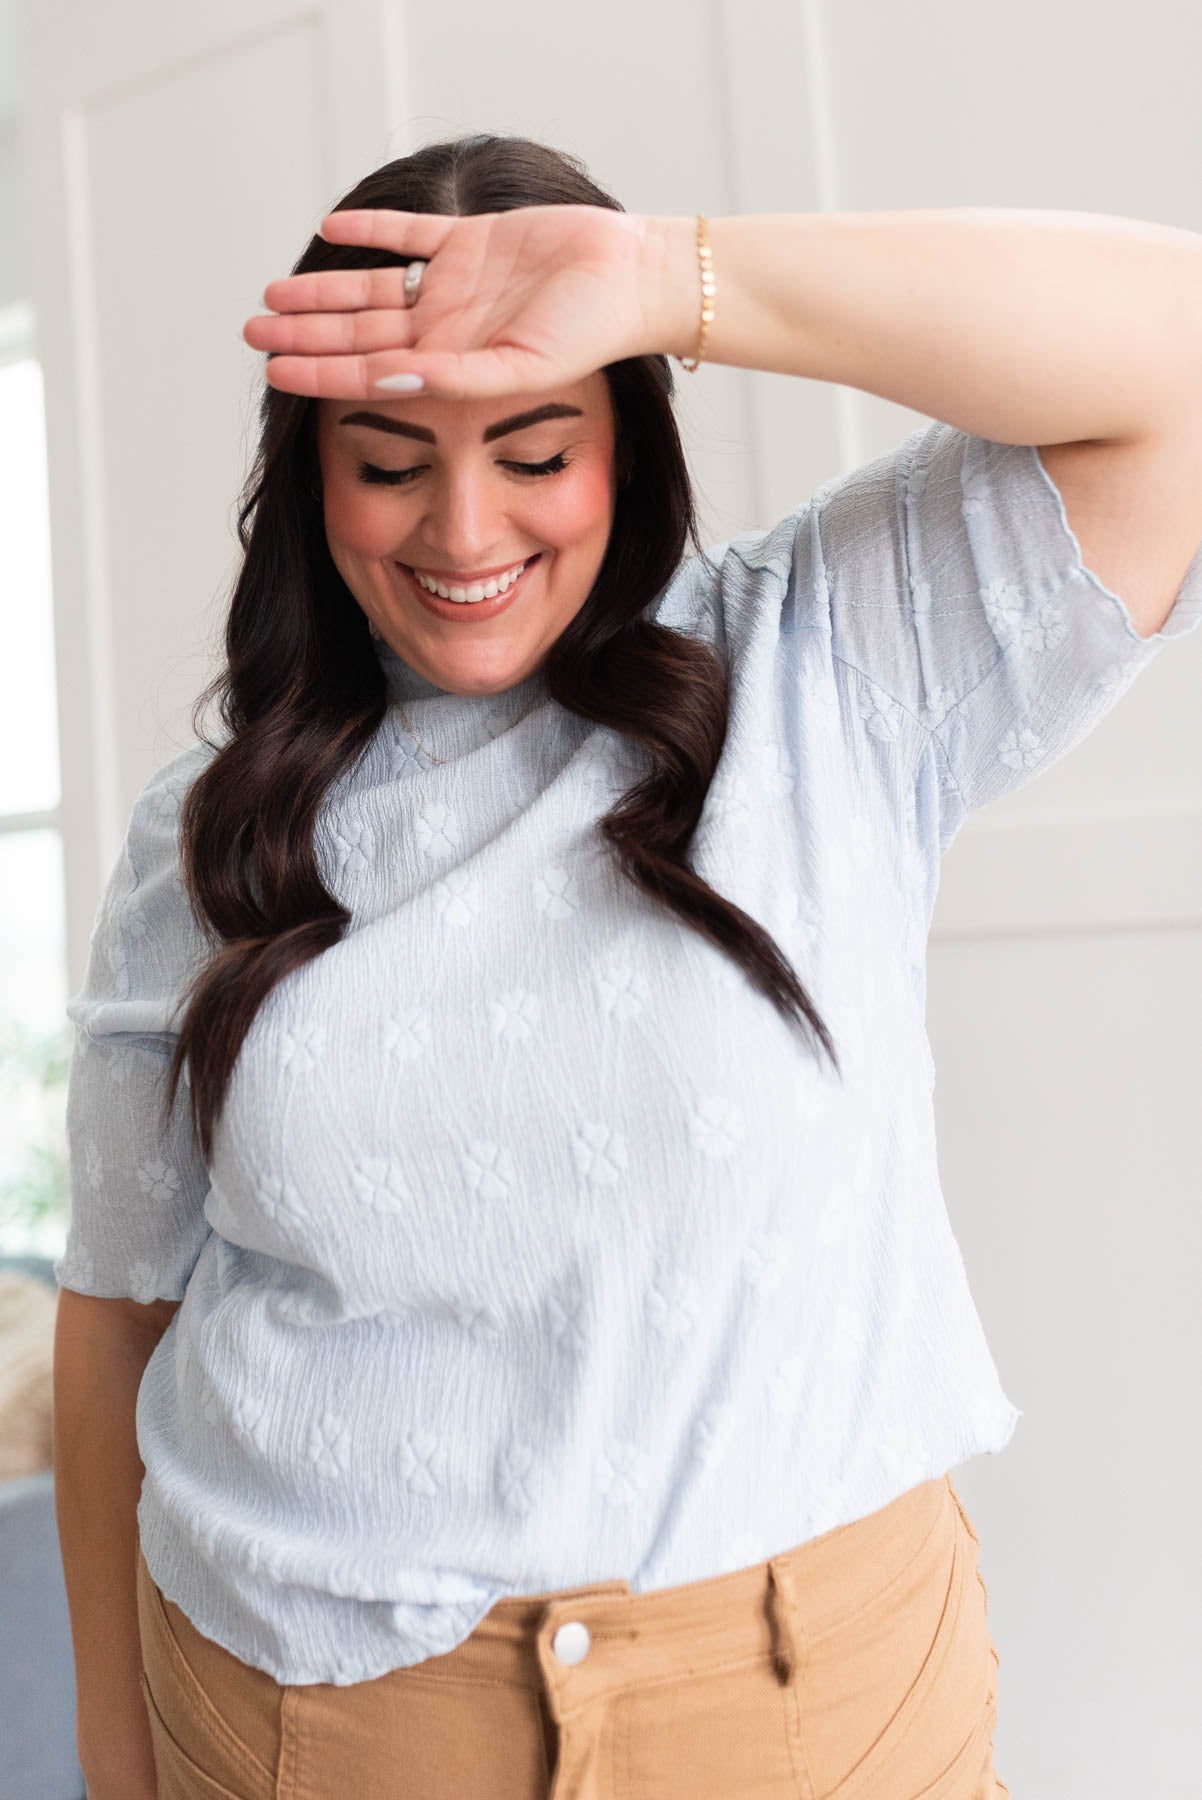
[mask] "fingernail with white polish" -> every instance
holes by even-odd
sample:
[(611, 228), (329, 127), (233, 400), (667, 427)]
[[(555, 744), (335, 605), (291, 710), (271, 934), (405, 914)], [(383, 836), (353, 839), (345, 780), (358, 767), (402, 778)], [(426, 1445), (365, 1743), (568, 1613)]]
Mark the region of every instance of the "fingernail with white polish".
[(425, 384), (423, 376), (413, 373), (402, 373), (377, 379), (374, 384), (375, 388), (397, 392), (414, 392), (423, 388)]

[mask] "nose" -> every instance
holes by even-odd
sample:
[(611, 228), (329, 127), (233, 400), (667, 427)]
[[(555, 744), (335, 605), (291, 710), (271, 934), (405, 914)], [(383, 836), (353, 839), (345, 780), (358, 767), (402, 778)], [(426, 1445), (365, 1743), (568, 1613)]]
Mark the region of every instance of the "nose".
[(429, 566), (469, 571), (503, 564), (523, 534), (515, 531), (510, 524), (508, 496), (500, 491), (496, 478), (477, 469), (448, 470), (441, 481), (430, 484), (431, 503), (419, 537), (428, 547), (424, 552)]

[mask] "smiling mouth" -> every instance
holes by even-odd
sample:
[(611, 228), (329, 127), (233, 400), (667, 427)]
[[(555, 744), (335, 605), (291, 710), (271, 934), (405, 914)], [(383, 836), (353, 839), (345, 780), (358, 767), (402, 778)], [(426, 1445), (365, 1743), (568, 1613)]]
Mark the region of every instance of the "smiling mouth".
[[(413, 566), (400, 563), (396, 565), (412, 578), (417, 586), (430, 598), (471, 608), (505, 598), (521, 581), (539, 559), (542, 553), (534, 553), (522, 563), (512, 564), (500, 572), (509, 576), (507, 585), (491, 594), (481, 594), (478, 599), (454, 598), (454, 590), (458, 589), (462, 595), (474, 588), (484, 588), (497, 580), (496, 576), (478, 577), (466, 580), (449, 581), (440, 577), (431, 577), (424, 571), (420, 572)], [(434, 580), (439, 588), (448, 588), (448, 594), (440, 594), (426, 584)]]
[(526, 582), (541, 565), (542, 551), (528, 558), (519, 575), (503, 590), (476, 601), (448, 599), (433, 593), (418, 580), (414, 568), (394, 559), (393, 566), (405, 579), (410, 590), (424, 609), (447, 621), (462, 622), (475, 621), (486, 622), (506, 611), (523, 589)]

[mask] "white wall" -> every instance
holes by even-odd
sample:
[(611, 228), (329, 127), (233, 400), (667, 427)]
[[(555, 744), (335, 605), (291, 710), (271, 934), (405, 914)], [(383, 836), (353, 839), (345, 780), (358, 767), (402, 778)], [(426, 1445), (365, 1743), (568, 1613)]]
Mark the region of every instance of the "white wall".
[[(1000, 11), (935, 0), (895, 8), (868, 0), (723, 0), (572, 8), (536, 0), (514, 7), (216, 0), (202, 10), (132, 0), (42, 0), (33, 10), (29, 143), (36, 222), (30, 278), (47, 365), (73, 985), (79, 980), (98, 888), (138, 784), (186, 735), (186, 702), (206, 676), (234, 551), (232, 497), (251, 442), (250, 383), (259, 363), (239, 338), (268, 278), (284, 272), (320, 215), (366, 168), (437, 136), (484, 128), (519, 131), (574, 151), (634, 211), (676, 214), (980, 205), (1084, 208), (1202, 228), (1201, 15), (1192, 0), (1147, 0), (1136, 15), (1080, 0), (1016, 0)], [(967, 1464), (957, 1482), (980, 1531), (1002, 1676), (997, 1765), (1016, 1796), (1106, 1800), (1193, 1791), (1202, 1665), (1194, 1389), (1199, 1360), (1198, 998), (1202, 990), (1202, 645), (1167, 651), (1085, 745), (1025, 789), (967, 824), (948, 856), (936, 917), (928, 988), (945, 1193), (1004, 1382), (1025, 1415), (1005, 1456)], [(680, 377), (681, 407), (709, 542), (780, 515), (817, 484), (897, 442), (918, 418), (881, 400), (793, 379), (711, 367)]]
[(27, 211), (22, 190), (23, 173), (18, 138), (18, 86), (20, 75), (18, 0), (0, 0), (0, 222), (0, 312), (11, 303), (29, 300), (30, 277)]

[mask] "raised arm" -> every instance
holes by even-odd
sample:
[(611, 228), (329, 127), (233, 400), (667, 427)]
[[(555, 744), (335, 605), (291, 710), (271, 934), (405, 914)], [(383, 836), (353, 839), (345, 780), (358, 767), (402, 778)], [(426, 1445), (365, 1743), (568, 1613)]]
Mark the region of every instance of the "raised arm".
[[(1127, 601), (1141, 636), (1160, 628), (1202, 536), (1202, 234), (1107, 214), (992, 208), (951, 208), (907, 211), (761, 214), (712, 218), (708, 225), (717, 296), (704, 360), (856, 386), (965, 431), (1003, 443), (1039, 446), (1089, 567)], [(684, 358), (697, 342), (699, 302), (695, 219), (662, 216), (645, 238), (656, 346)]]
[[(716, 294), (703, 360), (854, 386), (899, 403), (966, 434), (1003, 444), (1042, 447), (1088, 567), (1110, 588), (1130, 595), (1137, 633), (1152, 636), (1167, 616), (1202, 534), (1202, 234), (1106, 214), (992, 207), (865, 212), (734, 215), (707, 220)], [(279, 314), (247, 321), (244, 339), (269, 353), (267, 381), (287, 391), (349, 398), (426, 393), (453, 397), (547, 391), (592, 369), (638, 354), (696, 355), (699, 339), (701, 288), (696, 218), (567, 205), (466, 217), (338, 208), (319, 227), (330, 243), (391, 250), (423, 261), (419, 298), (407, 306), (401, 267), (314, 270), (268, 283), (264, 298)]]

